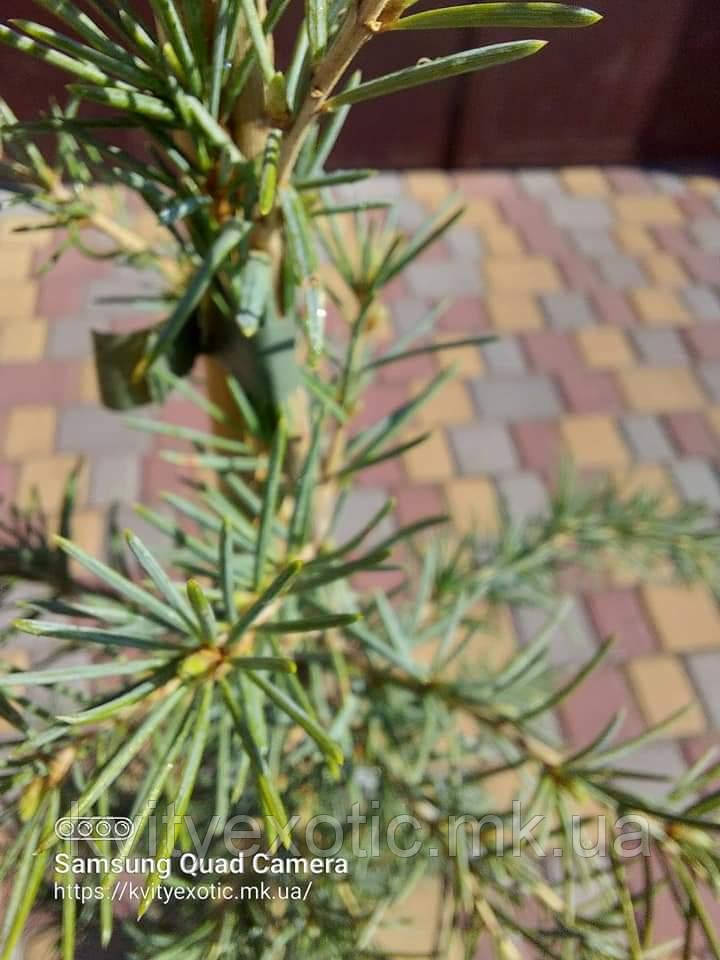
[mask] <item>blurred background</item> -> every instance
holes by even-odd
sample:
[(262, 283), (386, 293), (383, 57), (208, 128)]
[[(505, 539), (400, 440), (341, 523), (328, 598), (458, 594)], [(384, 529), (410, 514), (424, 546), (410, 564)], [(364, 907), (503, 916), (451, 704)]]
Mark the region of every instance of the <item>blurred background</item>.
[[(637, 164), (709, 169), (720, 159), (720, 4), (715, 0), (598, 0), (586, 3), (606, 17), (598, 26), (580, 31), (531, 31), (533, 36), (554, 40), (539, 56), (506, 68), (453, 79), (395, 96), (392, 100), (372, 102), (355, 108), (335, 158), (338, 164), (367, 164), (384, 168), (417, 167), (451, 168), (575, 164)], [(430, 57), (530, 34), (519, 31), (447, 30), (439, 36), (422, 31), (386, 35), (368, 47), (360, 63), (367, 77), (408, 65), (423, 57)], [(22, 117), (43, 109), (50, 94), (62, 95), (62, 75), (3, 48), (0, 57), (3, 93)], [(3, 18), (22, 17), (52, 21), (32, 0), (1, 0)], [(293, 37), (302, 4), (297, 0), (286, 15), (281, 38)]]

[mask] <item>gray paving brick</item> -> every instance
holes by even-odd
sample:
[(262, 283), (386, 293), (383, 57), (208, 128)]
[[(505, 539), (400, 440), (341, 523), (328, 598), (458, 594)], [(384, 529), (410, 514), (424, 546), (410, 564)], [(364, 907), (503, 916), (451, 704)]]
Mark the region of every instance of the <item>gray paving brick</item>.
[(626, 414), (621, 417), (620, 423), (637, 459), (641, 461), (656, 462), (674, 459), (675, 454), (672, 445), (660, 421), (654, 416), (642, 414)]
[(517, 465), (516, 452), (508, 432), (502, 425), (494, 423), (475, 423), (451, 427), (449, 431), (451, 440), (461, 472), (467, 474), (498, 473), (515, 469)]
[(683, 299), (696, 318), (703, 320), (720, 320), (720, 297), (709, 287), (701, 285), (689, 286), (681, 291)]
[(546, 489), (537, 474), (530, 471), (510, 474), (498, 478), (497, 485), (511, 519), (518, 524), (523, 524), (534, 517), (547, 512), (549, 499)]
[(428, 311), (427, 305), (418, 298), (407, 297), (393, 301), (391, 308), (391, 314), (394, 328), (396, 333), (401, 336), (412, 333), (417, 330), (419, 323)]
[(638, 329), (631, 331), (631, 335), (640, 354), (650, 365), (665, 366), (685, 365), (689, 363), (689, 357), (681, 339), (677, 332), (671, 329)]
[(104, 452), (111, 454), (139, 453), (147, 449), (150, 443), (149, 435), (125, 426), (117, 414), (100, 408), (81, 407), (65, 409), (60, 416), (58, 428), (58, 449), (62, 451), (75, 452)]
[(713, 727), (720, 728), (720, 651), (709, 651), (688, 655), (688, 662), (689, 671), (699, 691), (705, 708), (712, 721)]
[(572, 292), (557, 292), (543, 295), (540, 298), (551, 326), (558, 329), (569, 329), (587, 326), (595, 323), (595, 317), (586, 297), (580, 293)]
[(617, 248), (616, 242), (610, 231), (603, 229), (580, 228), (568, 231), (579, 250), (588, 257), (617, 256), (621, 255), (621, 251)]
[[(164, 565), (168, 567), (173, 547), (168, 537), (138, 514), (130, 503), (124, 502), (119, 503), (116, 514), (116, 522), (119, 529), (131, 529)], [(158, 512), (171, 517), (173, 512), (168, 506), (161, 504), (158, 508)]]
[(136, 455), (122, 455), (120, 456), (106, 456), (94, 459), (91, 465), (90, 499), (93, 504), (103, 505), (118, 501), (134, 502), (138, 498), (140, 491), (140, 477), (141, 471), (140, 457)]
[(421, 297), (436, 298), (483, 293), (483, 284), (479, 264), (472, 260), (433, 260), (421, 263), (417, 262), (412, 264), (407, 271), (408, 282), (413, 293)]
[(484, 255), (485, 251), (484, 245), (480, 233), (476, 230), (461, 225), (457, 225), (446, 234), (446, 241), (452, 252), (462, 258), (466, 258), (470, 260), (479, 259)]
[(530, 375), (522, 377), (497, 377), (490, 379), (477, 379), (471, 384), (478, 408), (482, 415), (490, 419), (508, 420), (539, 419), (557, 416), (562, 413), (563, 407), (555, 387), (549, 378), (538, 375)]
[(548, 206), (552, 217), (558, 225), (569, 228), (580, 228), (601, 229), (610, 228), (615, 220), (607, 202), (600, 198), (562, 196), (558, 197), (548, 197)]
[(698, 365), (699, 373), (707, 391), (715, 402), (720, 402), (720, 362), (716, 361), (703, 361)]
[(128, 267), (114, 267), (108, 274), (88, 285), (87, 301), (89, 314), (95, 313), (103, 316), (118, 312), (127, 312), (128, 308), (127, 297), (154, 297), (162, 293), (165, 285), (163, 279), (156, 272), (135, 270)]
[(600, 256), (597, 261), (601, 274), (608, 285), (617, 290), (628, 290), (645, 285), (647, 281), (646, 275), (634, 259), (621, 253), (615, 256)]
[(684, 498), (688, 500), (704, 502), (712, 511), (720, 512), (720, 486), (717, 475), (710, 464), (700, 458), (687, 458), (671, 464), (671, 468), (676, 484)]
[(675, 174), (665, 173), (653, 173), (651, 177), (656, 187), (663, 193), (670, 195), (677, 195), (686, 192), (686, 185), (685, 181), (682, 177)]
[[(361, 530), (367, 523), (370, 517), (378, 511), (387, 499), (387, 493), (381, 489), (368, 487), (364, 488), (359, 487), (351, 490), (341, 507), (333, 531), (333, 538), (340, 544), (351, 538)], [(368, 538), (366, 543), (371, 544), (377, 542), (392, 532), (394, 528), (392, 520), (388, 516)]]
[(706, 251), (712, 253), (720, 253), (720, 218), (715, 217), (711, 218), (704, 218), (693, 221), (690, 226), (690, 231), (701, 247)]
[(494, 373), (503, 374), (523, 374), (526, 369), (525, 359), (522, 348), (516, 338), (510, 337), (504, 337), (486, 345), (481, 348), (487, 364)]
[(49, 325), (48, 334), (47, 355), (55, 359), (62, 359), (78, 357), (86, 357), (92, 349), (92, 329), (106, 331), (110, 329), (110, 317), (94, 316), (92, 314), (56, 319)]
[[(597, 637), (581, 600), (574, 598), (570, 603), (570, 607), (565, 619), (554, 629), (549, 648), (549, 661), (556, 665), (571, 664), (587, 661), (597, 649)], [(522, 645), (526, 645), (536, 638), (552, 618), (552, 613), (538, 607), (518, 606), (512, 610), (518, 637)]]
[[(681, 749), (677, 742), (669, 740), (660, 740), (645, 744), (622, 758), (622, 765), (638, 773), (655, 774), (677, 778), (685, 772), (686, 766)], [(639, 781), (633, 778), (617, 778), (616, 783), (622, 788), (632, 793), (641, 795), (650, 800), (661, 800), (668, 791), (668, 782), (647, 780)]]
[(423, 224), (427, 220), (428, 212), (419, 202), (412, 198), (408, 197), (400, 197), (395, 203), (393, 208), (396, 212), (398, 226), (405, 230), (414, 231), (418, 230)]
[(556, 173), (551, 170), (542, 169), (523, 170), (517, 175), (517, 179), (525, 191), (538, 199), (543, 200), (549, 197), (567, 196), (562, 184)]

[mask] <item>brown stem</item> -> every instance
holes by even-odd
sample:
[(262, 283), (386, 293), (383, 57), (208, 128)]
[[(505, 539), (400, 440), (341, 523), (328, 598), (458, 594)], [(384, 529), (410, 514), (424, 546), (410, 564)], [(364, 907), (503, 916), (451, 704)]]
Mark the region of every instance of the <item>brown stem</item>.
[(323, 109), (328, 98), (361, 48), (376, 32), (380, 15), (389, 0), (360, 0), (359, 4), (352, 3), (344, 21), (324, 58), (316, 65), (313, 75), (311, 88), (284, 140), (278, 164), (278, 182), (283, 183), (289, 179), (311, 122)]

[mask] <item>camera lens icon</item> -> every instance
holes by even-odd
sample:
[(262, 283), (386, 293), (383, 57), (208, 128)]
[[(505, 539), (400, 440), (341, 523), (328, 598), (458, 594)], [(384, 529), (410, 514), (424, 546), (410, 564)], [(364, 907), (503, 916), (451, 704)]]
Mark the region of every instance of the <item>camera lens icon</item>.
[(133, 835), (134, 825), (130, 818), (122, 817), (66, 817), (58, 820), (55, 825), (55, 833), (58, 838), (64, 840), (124, 840)]

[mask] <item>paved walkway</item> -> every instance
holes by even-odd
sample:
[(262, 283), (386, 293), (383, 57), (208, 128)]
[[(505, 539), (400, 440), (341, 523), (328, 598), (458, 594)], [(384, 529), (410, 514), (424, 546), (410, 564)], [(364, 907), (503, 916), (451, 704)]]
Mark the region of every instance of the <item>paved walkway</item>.
[[(461, 528), (474, 514), (490, 530), (496, 524), (499, 498), (504, 497), (512, 514), (521, 517), (543, 507), (553, 466), (562, 450), (569, 451), (583, 470), (615, 472), (633, 482), (663, 485), (677, 498), (703, 499), (720, 514), (720, 181), (622, 169), (576, 169), (551, 172), (428, 174), (380, 178), (372, 193), (399, 198), (401, 223), (412, 227), (457, 188), (469, 204), (464, 221), (392, 288), (393, 323), (398, 331), (412, 327), (428, 307), (447, 295), (457, 299), (442, 321), (443, 335), (494, 330), (501, 338), (490, 347), (461, 352), (461, 379), (446, 386), (424, 418), (437, 429), (428, 445), (406, 455), (404, 463), (369, 470), (352, 504), (366, 515), (389, 489), (397, 493), (402, 520), (447, 505)], [(67, 256), (53, 272), (32, 278), (50, 248), (44, 233), (10, 234), (17, 217), (3, 217), (0, 228), (0, 492), (24, 500), (36, 484), (49, 512), (57, 511), (63, 478), (79, 453), (88, 457), (81, 486), (77, 536), (91, 549), (99, 549), (104, 533), (103, 511), (112, 500), (151, 499), (176, 481), (174, 468), (160, 459), (155, 439), (127, 430), (118, 418), (98, 407), (89, 357), (90, 328), (129, 329), (148, 320), (122, 306), (97, 303), (99, 298), (127, 294), (139, 284), (132, 272)], [(678, 772), (709, 743), (720, 742), (720, 615), (707, 590), (582, 582), (571, 618), (556, 646), (558, 660), (583, 657), (610, 631), (619, 635), (616, 653), (563, 709), (560, 721), (574, 741), (588, 738), (622, 702), (627, 706), (626, 733), (633, 733), (694, 697), (697, 705), (678, 722), (673, 737), (645, 748), (636, 766)], [(385, 369), (363, 415), (370, 418), (396, 404), (443, 360), (411, 360)], [(501, 652), (532, 634), (541, 618), (531, 609), (503, 619)], [(182, 399), (171, 399), (162, 414), (176, 422), (198, 422), (197, 411)]]

